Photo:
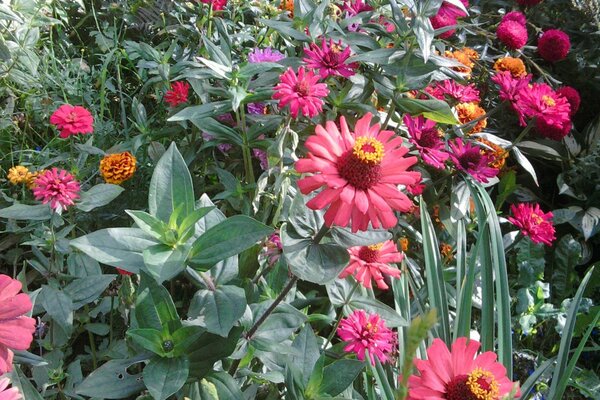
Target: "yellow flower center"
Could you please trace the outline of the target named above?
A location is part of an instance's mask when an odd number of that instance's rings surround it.
[[[357,138],[353,147],[353,155],[359,160],[365,163],[370,164],[380,164],[384,156],[384,147],[382,143],[375,138],[362,136]]]
[[[379,251],[383,247],[383,243],[378,243],[380,244],[376,244],[368,246],[369,249],[373,251]]]
[[[547,106],[552,107],[556,105],[556,104],[555,100],[552,97],[545,95],[541,97],[543,101]]]
[[[494,376],[491,372],[479,368],[477,368],[468,375],[466,385],[474,396],[479,400],[494,400],[498,399],[500,390],[499,389],[499,385]]]

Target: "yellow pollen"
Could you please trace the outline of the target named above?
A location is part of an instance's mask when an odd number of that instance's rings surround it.
[[[484,370],[478,367],[470,373],[466,382],[466,386],[470,389],[471,393],[479,400],[496,400],[499,396],[499,385],[494,376],[490,371]]]
[[[373,333],[376,333],[378,330],[377,326],[372,324],[373,323],[368,322],[365,326],[366,330]]]
[[[379,251],[383,247],[383,243],[379,243],[379,244],[370,245],[368,246],[369,250],[375,251]]]
[[[552,97],[545,95],[542,97],[543,102],[548,106],[552,107],[556,105],[556,104],[555,100]]]
[[[362,136],[357,138],[353,147],[353,155],[359,160],[365,163],[370,164],[379,164],[382,160],[384,156],[384,147],[382,143],[376,139],[371,137]]]
[[[535,213],[532,213],[531,218],[538,224],[540,224],[544,222],[544,219],[539,215]]]

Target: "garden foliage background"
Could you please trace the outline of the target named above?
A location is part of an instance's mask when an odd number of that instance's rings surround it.
[[[600,253],[599,3],[595,0],[444,1],[380,0],[190,1],[4,0],[0,7],[0,228],[0,373],[0,399],[278,399],[394,399],[449,398],[597,399],[600,388],[598,364]],[[464,336],[482,344],[478,361],[449,364],[440,354],[466,353]]]

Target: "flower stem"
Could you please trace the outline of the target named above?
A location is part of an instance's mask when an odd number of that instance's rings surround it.
[[[343,312],[341,310],[340,312],[336,319],[336,322],[325,343],[323,347],[323,350],[325,350],[333,338],[335,334],[343,316]],[[356,281],[354,286],[345,301],[342,307],[348,304],[358,287],[360,283],[359,281]]]
[[[511,250],[515,248],[518,243],[525,237],[521,232],[519,232],[516,237],[514,241],[504,250],[505,254],[508,254]]]
[[[313,240],[315,244],[321,243],[320,242],[325,235],[329,232],[330,228],[323,224],[323,226],[322,226],[314,237]]]

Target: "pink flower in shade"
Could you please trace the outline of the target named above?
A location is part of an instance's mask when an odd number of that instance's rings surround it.
[[[35,185],[32,190],[36,200],[41,200],[43,204],[50,203],[51,208],[59,212],[74,204],[74,200],[79,199],[80,185],[70,173],[65,170],[59,170],[55,167],[40,174],[35,180]]]
[[[527,20],[526,22],[526,18],[524,14],[518,11],[512,11],[508,13],[502,18],[501,22],[510,21],[514,21],[519,23],[524,26],[526,26]]]
[[[178,81],[171,84],[171,88],[165,94],[164,99],[171,107],[175,107],[188,101],[188,95],[190,87],[189,83],[182,81]]]
[[[575,115],[579,109],[581,102],[581,98],[578,91],[574,88],[569,86],[564,86],[557,89],[556,92],[559,96],[566,98],[569,103],[571,108],[570,115],[571,117]]]
[[[340,120],[341,133],[334,121],[328,121],[325,127],[318,125],[314,134],[307,139],[305,145],[309,152],[306,158],[298,160],[295,165],[297,172],[313,174],[298,180],[298,186],[303,195],[324,187],[318,194],[307,203],[308,208],[316,210],[328,207],[324,217],[327,226],[336,225],[346,227],[351,223],[353,232],[367,230],[370,222],[374,228],[383,227],[387,229],[396,225],[397,221],[394,210],[406,212],[410,209],[412,204],[409,198],[398,189],[397,185],[410,185],[419,181],[421,173],[406,170],[418,161],[415,157],[402,157],[408,152],[408,148],[402,146],[402,138],[394,136],[394,131],[379,131],[380,124],[370,126],[372,115],[368,113],[356,123],[354,132],[351,132],[343,116]]]
[[[267,153],[265,150],[257,148],[253,148],[252,151],[253,155],[259,160],[261,169],[264,170],[268,170],[269,167],[268,162],[268,158]]]
[[[426,185],[421,183],[414,183],[416,184],[408,185],[406,187],[406,191],[413,196],[417,196],[421,195],[426,187]]]
[[[263,253],[266,258],[268,266],[272,266],[279,261],[280,257],[283,252],[283,249],[279,233],[277,232],[270,235],[267,239],[264,245],[263,249]]]
[[[251,63],[274,62],[275,63],[285,58],[283,54],[276,50],[274,50],[270,47],[267,47],[263,49],[256,48],[251,51],[248,56],[248,61]]]
[[[571,109],[568,101],[565,97],[558,95],[549,85],[542,83],[536,83],[523,87],[519,92],[515,107],[519,111],[522,126],[526,125],[525,118],[536,118],[536,131],[543,136],[553,140],[559,140],[568,134],[572,126],[570,118]]]
[[[388,264],[397,263],[402,261],[403,257],[402,253],[398,252],[397,248],[393,241],[388,240],[384,242],[376,245],[352,247],[348,249],[350,256],[350,260],[349,264],[340,275],[339,278],[344,278],[349,275],[354,275],[355,279],[367,288],[372,288],[371,279],[375,280],[376,284],[379,289],[388,289],[388,285],[385,283],[383,274],[396,278],[400,278],[400,270]]]
[[[463,11],[457,7],[448,2],[443,1],[436,15],[430,18],[430,20],[434,29],[440,29],[448,26],[452,26],[457,24],[457,19],[468,15]],[[439,38],[445,39],[451,37],[455,33],[455,29],[451,29],[439,34]],[[461,0],[466,9],[470,6],[468,0]]]
[[[488,166],[492,160],[489,156],[482,154],[479,146],[474,146],[469,142],[463,142],[462,138],[458,138],[449,143],[452,153],[450,153],[450,157],[457,169],[472,176],[476,180],[480,182],[487,183],[489,178],[493,178],[498,174],[499,170]]]
[[[496,31],[496,35],[499,40],[508,48],[514,50],[520,49],[526,44],[528,39],[528,35],[526,26],[514,20],[507,20],[500,23]]]
[[[426,119],[422,115],[414,118],[407,114],[404,116],[403,120],[407,127],[410,137],[409,141],[417,148],[421,157],[426,164],[438,169],[444,169],[444,163],[449,157],[448,153],[444,151],[445,147],[443,142],[436,127],[436,122]]]
[[[511,205],[510,209],[513,216],[508,218],[509,221],[520,229],[522,234],[527,236],[535,243],[543,243],[550,246],[555,239],[555,229],[552,223],[553,216],[552,212],[544,213],[540,208],[539,204],[521,203],[517,205]]]
[[[435,82],[426,88],[427,92],[436,98],[442,100],[446,100],[446,96],[451,98],[460,103],[471,102],[480,102],[480,95],[478,90],[474,84],[463,85],[451,79]]]
[[[551,29],[544,32],[538,40],[538,52],[543,59],[552,63],[565,59],[569,52],[571,45],[569,36],[561,30],[555,29]]]
[[[329,91],[325,83],[318,83],[319,77],[312,71],[306,71],[303,67],[299,67],[297,76],[291,67],[281,75],[279,84],[275,88],[273,99],[279,100],[279,106],[283,107],[289,104],[292,117],[297,118],[299,112],[308,117],[312,118],[322,112],[323,98],[328,95]]]
[[[514,386],[519,384],[509,380],[505,367],[500,363],[496,361],[497,355],[490,351],[477,355],[481,343],[462,337],[453,342],[451,352],[445,343],[439,338],[434,339],[432,344],[427,351],[427,360],[414,359],[414,364],[419,373],[410,376],[408,382],[408,400],[499,400],[512,391]],[[521,391],[517,389],[517,397]]]
[[[516,102],[520,93],[528,86],[532,78],[532,75],[528,75],[522,78],[514,78],[509,71],[499,71],[490,79],[494,82],[499,85],[500,89],[499,92],[499,96],[502,101],[508,101],[512,103]]]
[[[341,76],[347,78],[355,74],[354,70],[358,67],[358,63],[347,63],[347,60],[350,56],[350,48],[346,47],[342,50],[341,41],[334,43],[332,39],[327,40],[323,39],[320,47],[314,43],[310,43],[310,49],[305,48],[304,51],[307,57],[303,59],[308,68],[319,70],[320,78],[325,79],[330,76]]]
[[[88,134],[93,132],[93,118],[90,112],[86,108],[79,106],[73,106],[68,104],[64,104],[57,109],[50,117],[50,123],[56,126],[60,132],[59,137],[62,138],[66,138],[72,135],[81,134]]]
[[[8,377],[0,377],[0,400],[21,400],[22,397],[17,387],[13,387],[7,389],[8,385],[9,385],[10,381]]]
[[[227,0],[199,0],[203,3],[207,4],[211,4],[213,10],[218,11],[223,10],[227,4]]]
[[[32,303],[28,295],[24,293],[19,293],[22,288],[21,282],[13,279],[6,275],[0,275],[0,375],[12,370],[13,350],[27,350],[31,344],[35,327],[35,319],[24,315],[32,310]]]
[[[227,153],[233,148],[233,145],[228,143],[220,143],[216,145],[217,149],[226,154]],[[202,132],[202,138],[206,141],[212,141],[215,137],[209,133],[207,132]]]
[[[382,364],[390,361],[389,355],[392,351],[397,337],[393,331],[386,327],[385,322],[378,314],[368,314],[361,310],[356,310],[346,318],[342,319],[337,330],[338,336],[344,341],[348,343],[343,350],[347,352],[352,352],[356,354],[358,359],[362,361],[365,359],[365,352],[368,350],[369,357],[372,365],[375,365],[375,357],[377,357]]]
[[[374,8],[362,0],[345,0],[342,6],[342,11],[346,12],[348,16],[352,17],[362,12],[370,11]]]

